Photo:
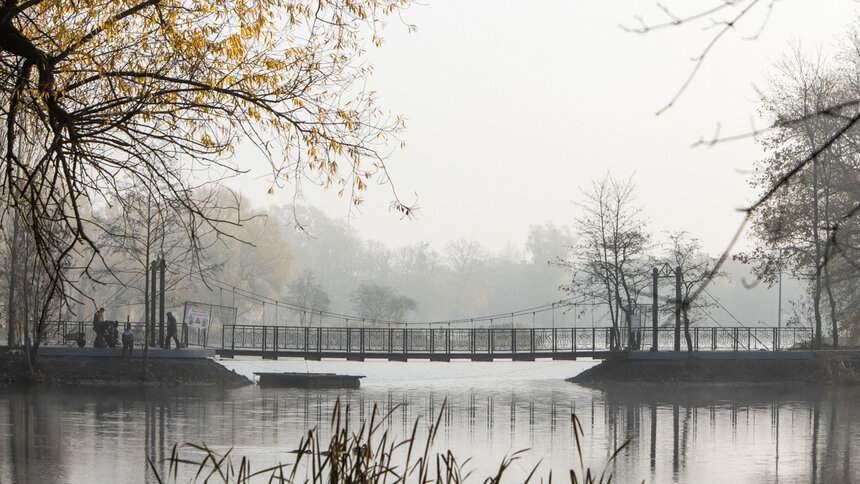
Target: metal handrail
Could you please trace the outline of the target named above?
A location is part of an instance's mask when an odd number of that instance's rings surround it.
[[[91,321],[71,320],[47,321],[42,334],[41,345],[46,346],[77,346],[77,333],[83,333],[85,345],[91,347],[95,339],[96,335]],[[130,322],[131,329],[135,337],[136,345],[143,345],[145,333],[145,322]],[[193,338],[189,337],[185,324],[178,332],[184,346],[203,346],[199,340],[204,339],[197,335]],[[118,329],[121,334],[124,330],[125,322],[118,321]]]
[[[452,355],[486,354],[533,355],[573,352],[609,352],[611,340],[608,327],[548,328],[414,328],[276,326],[270,325],[239,325],[222,326],[222,348],[233,350],[258,350],[264,352],[293,353],[404,354]],[[808,328],[782,328],[714,327],[695,327],[690,329],[694,350],[727,351],[762,350],[772,351],[777,340],[782,342],[780,350],[789,349],[810,342],[812,333]],[[658,328],[657,350],[671,350],[674,345],[675,330],[671,328]],[[653,334],[649,327],[640,331],[634,340],[641,349],[651,349]],[[621,342],[630,341],[626,329],[620,329]],[[686,344],[682,341],[682,349],[686,349]]]

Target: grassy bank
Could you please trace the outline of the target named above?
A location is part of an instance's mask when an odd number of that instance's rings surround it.
[[[75,357],[39,357],[35,373],[29,372],[25,361],[18,355],[7,353],[0,355],[0,384],[87,384],[110,385],[144,384],[165,385],[208,385],[241,386],[251,383],[248,379],[231,371],[209,359],[151,358],[145,366],[143,359],[124,360],[119,358]]]
[[[616,382],[637,383],[724,383],[830,385],[860,385],[860,352],[818,352],[811,359],[783,360],[751,359],[704,359],[693,357],[671,360],[611,359],[567,380],[572,382],[594,386]]]

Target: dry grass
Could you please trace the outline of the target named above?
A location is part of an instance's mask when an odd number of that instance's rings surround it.
[[[237,466],[232,461],[232,449],[222,455],[205,445],[189,444],[175,445],[170,456],[163,461],[168,464],[166,475],[160,475],[153,462],[148,460],[149,466],[155,480],[160,483],[178,483],[182,468],[182,478],[192,482],[222,482],[226,484],[244,484],[252,482],[320,484],[394,484],[410,482],[425,484],[458,484],[475,480],[471,472],[467,471],[470,459],[460,461],[450,450],[435,453],[432,449],[445,406],[431,425],[425,438],[419,439],[420,419],[416,419],[409,437],[396,442],[382,426],[399,406],[382,415],[375,406],[369,420],[361,422],[357,431],[349,432],[348,410],[345,419],[338,400],[332,415],[331,425],[332,435],[328,442],[321,441],[316,430],[312,429],[303,437],[294,453],[296,457],[294,462],[272,466],[254,471],[248,457],[242,457]],[[615,451],[599,475],[585,466],[582,453],[583,430],[578,418],[571,414],[579,465],[578,469],[570,469],[567,477],[571,484],[610,484],[614,478],[607,470],[609,466],[629,444],[629,440]],[[484,484],[499,484],[513,463],[523,457],[530,450],[524,449],[503,458],[494,474],[481,479]],[[540,461],[522,481],[527,483],[535,479],[540,467]],[[542,482],[552,483],[553,477],[551,470]],[[194,472],[193,477],[186,477],[189,471]]]

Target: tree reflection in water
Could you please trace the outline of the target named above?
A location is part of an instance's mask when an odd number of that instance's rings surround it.
[[[361,418],[369,416],[375,404],[383,411],[395,410],[387,426],[394,435],[408,436],[416,419],[436,414],[447,400],[436,443],[440,449],[451,449],[461,461],[471,456],[476,476],[488,475],[504,455],[523,448],[533,449],[513,472],[527,468],[543,458],[545,476],[549,467],[562,472],[574,465],[574,444],[570,416],[575,411],[586,431],[583,454],[587,466],[600,468],[617,446],[632,437],[630,445],[611,467],[619,482],[648,480],[652,482],[705,482],[727,475],[742,481],[777,482],[781,479],[817,482],[860,482],[860,468],[852,459],[860,445],[860,411],[857,407],[858,389],[781,389],[770,387],[613,387],[597,391],[562,382],[540,381],[499,388],[498,383],[468,387],[371,387],[347,391],[262,390],[252,387],[234,390],[190,389],[120,389],[54,388],[29,391],[6,389],[0,395],[0,482],[141,482],[148,457],[158,464],[178,442],[202,443],[250,457],[256,467],[291,461],[289,453],[308,429],[318,426],[321,438],[327,438],[333,403],[339,395],[351,425],[357,427]]]

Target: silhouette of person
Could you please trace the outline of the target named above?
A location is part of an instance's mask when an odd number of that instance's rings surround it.
[[[94,343],[94,347],[99,348],[103,348],[107,346],[105,339],[105,335],[104,314],[105,309],[101,306],[99,310],[94,313],[93,318],[93,324],[92,328],[96,335]]]
[[[126,359],[126,354],[129,359],[133,356],[134,340],[134,335],[131,329],[130,324],[127,323],[124,331],[121,336],[122,344],[123,345],[122,352],[122,357]]]
[[[180,349],[180,343],[177,336],[178,329],[177,326],[177,322],[175,318],[171,312],[167,312],[168,325],[167,328],[167,334],[165,344],[165,349],[170,349],[170,340],[172,337],[176,345],[176,349]]]

